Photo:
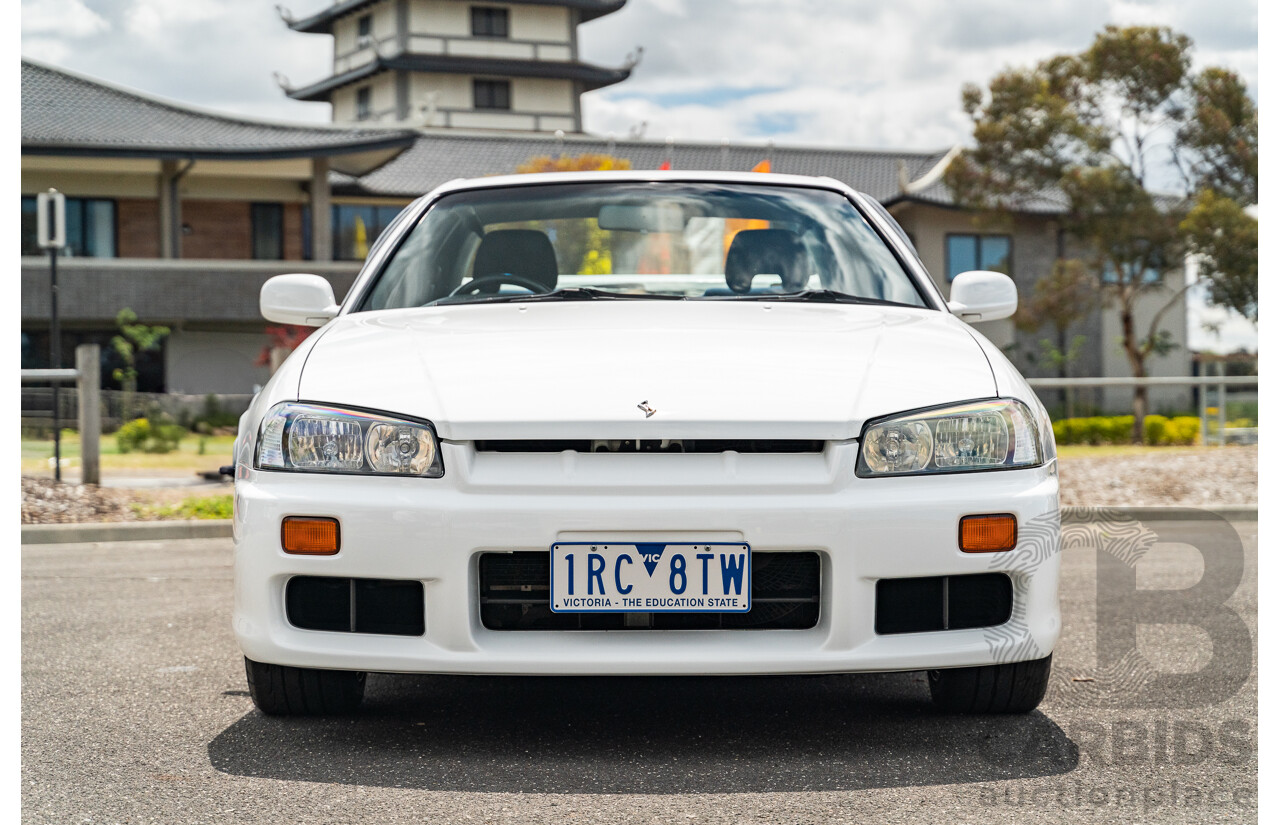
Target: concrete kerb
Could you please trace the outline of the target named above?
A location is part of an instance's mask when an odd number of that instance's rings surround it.
[[[232,536],[231,519],[210,519],[206,520],[60,524],[22,525],[21,544],[87,543],[102,542],[227,538]]]
[[[89,543],[100,542],[228,538],[232,535],[230,520],[194,520],[178,521],[22,525],[21,544]],[[1256,521],[1258,517],[1258,506],[1229,506],[1224,505],[1192,508],[1172,507],[1107,507],[1141,520],[1198,519],[1218,515],[1230,521]],[[1063,520],[1070,521],[1080,517],[1084,511],[1097,508],[1071,506],[1063,508]]]

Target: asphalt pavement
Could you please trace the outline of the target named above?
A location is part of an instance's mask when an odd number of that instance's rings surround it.
[[[349,718],[278,719],[256,713],[247,695],[242,661],[231,631],[231,545],[228,539],[23,546],[22,800],[24,821],[65,823],[362,822],[780,822],[1256,822],[1257,522],[1203,518],[1138,522],[1112,513],[1068,529],[1062,569],[1063,637],[1054,655],[1054,682],[1040,711],[1019,717],[946,716],[931,709],[924,674],[735,678],[503,678],[372,675],[362,712]]]

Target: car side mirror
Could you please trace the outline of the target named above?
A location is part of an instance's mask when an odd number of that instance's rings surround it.
[[[1016,285],[1010,277],[1002,273],[990,271],[966,271],[957,275],[951,284],[950,299],[947,304],[948,308],[965,322],[991,321],[1007,318],[1014,314],[1018,305],[1018,297]]]
[[[340,308],[335,299],[332,287],[324,278],[311,274],[282,274],[271,278],[263,284],[260,294],[260,311],[264,318],[273,322],[306,326],[322,326],[338,314]]]

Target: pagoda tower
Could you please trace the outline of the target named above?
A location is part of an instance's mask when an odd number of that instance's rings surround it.
[[[622,9],[627,0],[504,0],[500,2],[473,2],[469,0],[338,0],[325,9],[302,19],[277,6],[281,16],[293,31],[332,35],[334,46],[332,75],[298,89],[277,77],[287,94],[296,100],[330,102],[333,122],[378,122],[424,127],[570,133],[582,132],[581,94],[626,80],[639,58],[638,49],[621,69],[596,66],[579,60],[578,25]]]

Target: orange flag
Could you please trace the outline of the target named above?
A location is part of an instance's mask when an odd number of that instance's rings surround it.
[[[753,172],[762,173],[769,173],[771,170],[771,163],[769,159],[765,159],[758,163],[752,170]]]

